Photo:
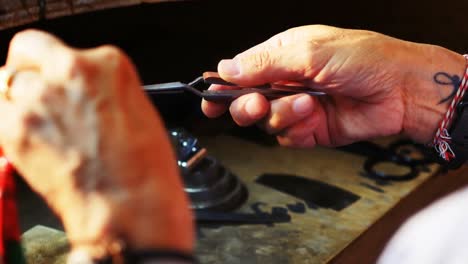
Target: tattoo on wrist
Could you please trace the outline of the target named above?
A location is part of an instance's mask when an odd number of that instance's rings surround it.
[[[441,104],[446,102],[452,99],[455,95],[460,86],[461,78],[457,75],[451,75],[445,72],[437,72],[433,77],[434,82],[440,85],[448,86],[452,86],[452,90],[451,94],[444,98],[439,101],[438,104]]]

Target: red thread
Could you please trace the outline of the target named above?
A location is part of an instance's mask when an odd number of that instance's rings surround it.
[[[435,136],[433,140],[433,145],[436,150],[439,154],[444,160],[449,161],[455,158],[455,154],[452,150],[450,146],[451,138],[448,132],[448,128],[453,120],[454,113],[457,105],[462,99],[465,93],[468,88],[468,53],[463,55],[467,61],[467,65],[465,68],[465,72],[462,80],[456,94],[452,100],[450,105],[447,111],[436,132]]]

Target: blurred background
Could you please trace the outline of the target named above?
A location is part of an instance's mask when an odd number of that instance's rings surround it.
[[[15,33],[26,28],[37,28],[53,33],[73,46],[85,48],[105,44],[113,44],[123,49],[134,61],[144,84],[175,81],[190,81],[201,75],[203,71],[216,71],[217,62],[224,58],[230,58],[242,51],[267,39],[273,35],[292,27],[310,24],[325,24],[340,27],[373,30],[395,37],[411,41],[429,43],[443,46],[461,53],[468,51],[468,27],[466,21],[468,10],[468,1],[458,0],[434,1],[408,0],[381,1],[369,0],[339,1],[296,0],[280,1],[184,1],[139,5],[68,16],[4,30],[0,32],[0,59],[3,64],[6,57],[8,43]],[[162,95],[152,99],[169,127],[184,127],[197,134],[215,134],[235,128],[228,116],[215,120],[208,121],[202,114],[199,105],[201,99],[189,94],[181,95]],[[28,215],[28,219],[23,218],[22,227],[25,231],[36,224],[59,227],[58,221],[51,215],[44,215],[45,205],[30,192],[22,192],[21,199],[35,204],[20,209],[22,215]],[[255,135],[247,129],[240,129],[245,135]],[[24,183],[20,183],[20,189],[28,188]]]

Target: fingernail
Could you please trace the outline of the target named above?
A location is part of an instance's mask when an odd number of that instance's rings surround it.
[[[299,115],[306,115],[313,111],[313,105],[312,98],[308,95],[302,95],[294,100],[292,108],[293,108],[294,113],[298,114]]]
[[[223,74],[231,76],[235,76],[239,74],[240,72],[238,65],[235,60],[231,60],[231,59],[229,60],[221,60],[218,67],[218,71],[223,73]]]
[[[264,113],[263,109],[255,102],[257,101],[253,99],[249,99],[246,103],[245,106],[245,110],[250,117],[255,119],[256,118],[260,118]]]

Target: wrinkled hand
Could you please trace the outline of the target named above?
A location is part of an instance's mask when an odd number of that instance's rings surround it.
[[[256,94],[242,96],[230,105],[229,110],[235,122],[243,127],[257,123],[269,133],[276,135],[280,144],[290,146],[311,147],[316,145],[333,146],[341,145],[365,139],[396,134],[402,132],[418,141],[426,143],[431,139],[439,122],[449,103],[439,104],[439,100],[446,97],[452,92],[451,88],[434,83],[433,75],[441,71],[462,75],[465,63],[462,56],[439,47],[402,41],[378,33],[359,30],[349,30],[319,25],[314,25],[290,29],[236,56],[231,60],[222,60],[217,67],[222,79],[245,86],[288,81],[300,82],[306,86],[328,93],[326,97],[313,97],[303,94],[286,97],[268,102],[263,96]],[[227,106],[203,101],[202,108],[207,117],[216,117],[227,111]],[[229,89],[229,87],[216,85],[209,88],[214,90]]]
[[[158,115],[142,91],[140,82],[130,60],[118,49],[108,46],[85,50],[72,49],[51,35],[36,31],[26,31],[16,35],[11,42],[6,67],[17,71],[14,77],[9,100],[0,99],[0,142],[7,156],[34,190],[41,194],[62,220],[74,250],[84,250],[96,258],[104,256],[108,247],[118,240],[124,240],[131,248],[164,248],[191,251],[193,240],[192,220],[169,139]]]

